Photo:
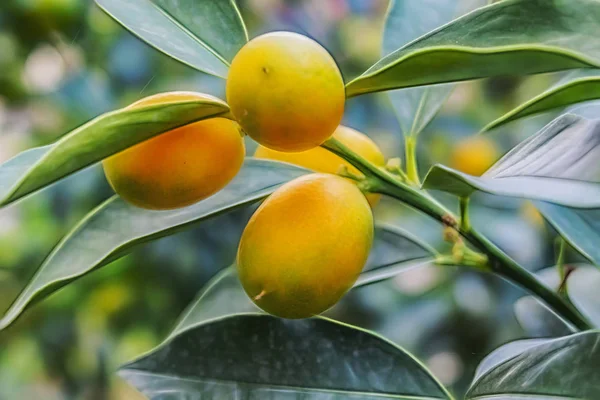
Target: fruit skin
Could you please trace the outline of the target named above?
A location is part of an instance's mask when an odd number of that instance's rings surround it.
[[[291,153],[282,152],[270,149],[259,145],[254,154],[254,157],[291,163],[300,166],[319,172],[334,174],[338,173],[341,166],[346,166],[349,172],[359,176],[363,176],[360,172],[348,162],[331,152],[321,147],[317,147],[303,152]],[[385,165],[385,157],[375,142],[362,133],[348,127],[340,125],[332,136],[351,150],[377,166],[382,167]],[[372,207],[376,205],[380,199],[380,195],[376,194],[367,194],[367,199]]]
[[[499,156],[499,152],[494,142],[487,138],[480,136],[474,136],[462,140],[455,145],[452,152],[450,162],[450,166],[455,169],[470,175],[476,176],[480,176],[498,160]]]
[[[240,280],[246,292],[256,305],[267,312],[280,317],[293,319],[310,317],[321,313],[335,304],[355,282],[366,262],[373,240],[373,219],[370,207],[364,196],[356,186],[344,178],[328,174],[310,174],[296,179],[284,185],[272,194],[258,209],[250,220],[243,233],[238,250],[237,265]]]
[[[310,149],[319,145],[332,135],[342,118],[345,100],[345,89],[342,76],[333,58],[321,45],[305,36],[289,32],[273,32],[258,37],[247,43],[238,53],[232,61],[226,85],[227,101],[231,108],[232,113],[247,134],[262,145],[275,150],[290,152],[297,152]]]
[[[113,188],[123,199],[139,207],[158,210],[179,208],[190,205],[212,195],[225,186],[240,170],[245,154],[245,148],[239,125],[233,121],[223,118],[213,118],[190,124],[159,135],[123,151],[104,160],[103,165],[106,177]],[[169,102],[213,98],[204,94],[188,92],[171,92],[148,97],[132,104],[131,108]]]

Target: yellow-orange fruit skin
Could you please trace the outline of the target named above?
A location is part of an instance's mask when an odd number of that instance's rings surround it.
[[[224,187],[239,171],[243,162],[245,151],[243,140],[239,126],[236,122],[223,118],[213,118],[190,124],[165,133],[138,144],[103,161],[105,174],[112,188],[127,202],[142,208],[158,210],[179,208],[193,204],[212,195]],[[129,107],[139,107],[169,102],[211,98],[204,94],[185,92],[172,92],[149,97],[134,103]]]
[[[470,175],[476,176],[480,176],[498,160],[500,154],[496,145],[492,140],[481,136],[474,136],[459,141],[453,148],[450,159],[450,166],[455,169]]]
[[[255,38],[246,44],[233,59],[228,75],[226,87],[227,101],[231,108],[232,113],[247,134],[262,145],[275,150],[290,152],[304,151],[316,147],[332,135],[342,118],[345,101],[345,89],[342,76],[333,58],[321,45],[305,36],[289,32],[273,32]]]
[[[349,172],[358,175],[362,175],[358,170],[345,160],[331,152],[321,147],[317,147],[303,152],[289,153],[273,150],[263,146],[258,146],[255,152],[254,156],[258,158],[268,159],[290,163],[304,167],[318,172],[336,174],[342,166],[348,167]],[[345,126],[339,126],[334,133],[333,137],[341,142],[351,150],[377,166],[382,167],[385,165],[385,157],[375,142],[362,133]],[[366,197],[372,207],[376,205],[380,199],[380,195],[376,194],[368,194]]]
[[[276,191],[258,208],[245,229],[240,242],[237,259],[237,267],[240,280],[246,292],[256,305],[267,312],[280,317],[293,319],[310,317],[321,313],[332,306],[351,288],[365,265],[373,240],[373,219],[370,207],[364,196],[356,186],[347,180],[331,174],[311,174],[299,178],[284,185]]]

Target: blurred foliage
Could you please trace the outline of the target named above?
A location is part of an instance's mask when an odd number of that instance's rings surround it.
[[[241,210],[214,219],[193,230],[160,240],[67,287],[27,312],[15,325],[0,334],[0,399],[136,399],[133,390],[113,377],[115,367],[160,343],[176,319],[210,277],[233,261],[239,236],[252,210]],[[126,105],[142,97],[166,90],[196,90],[224,97],[224,81],[195,72],[146,46],[106,16],[89,0],[3,0],[0,9],[0,163],[27,148],[48,143],[100,113]],[[513,302],[524,293],[496,277],[451,268],[433,267],[410,270],[383,284],[365,287],[349,294],[333,312],[338,319],[381,332],[427,362],[439,379],[457,393],[464,392],[478,362],[497,345],[532,333],[522,329],[513,315]],[[52,247],[83,216],[112,193],[97,165],[81,172],[48,189],[0,211],[0,309],[5,310]],[[305,33],[325,45],[339,62],[346,81],[356,76],[378,58],[387,0],[244,0],[239,2],[251,35],[282,29]],[[421,172],[434,163],[452,163],[453,148],[490,121],[543,90],[557,78],[554,74],[531,77],[506,77],[459,84],[438,116],[420,136],[419,151]],[[479,195],[474,200],[472,221],[512,256],[535,271],[553,264],[553,232],[528,203]],[[386,95],[378,93],[348,100],[344,123],[371,135],[388,157],[402,155],[402,138]],[[443,245],[438,224],[405,207],[385,200],[376,208],[377,219],[402,226],[442,249]],[[489,136],[499,155],[548,121],[548,115],[517,122]],[[438,198],[455,206],[445,195]],[[536,330],[535,335],[552,333]],[[254,143],[247,148],[253,154]]]

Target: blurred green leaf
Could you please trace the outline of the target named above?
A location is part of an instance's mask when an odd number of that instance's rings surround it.
[[[547,399],[551,398],[570,399],[593,399],[600,398],[600,386],[596,384],[600,379],[600,372],[597,361],[600,357],[600,331],[588,331],[569,336],[553,339],[543,339],[514,342],[499,348],[489,355],[480,365],[477,377],[466,395],[467,399],[499,398],[506,399]]]
[[[152,46],[179,61],[208,74],[226,78],[229,65],[234,56],[247,41],[248,37],[244,23],[235,0],[95,0],[100,7],[131,32]]]
[[[575,209],[539,201],[534,203],[537,208],[545,218],[572,247],[591,262],[600,267],[600,226],[600,209],[593,209],[587,210]]]
[[[597,159],[600,154],[600,120],[590,120],[571,114],[566,114],[556,119],[535,135],[521,143],[512,150],[480,177],[472,176],[441,165],[435,165],[426,176],[423,188],[445,191],[460,196],[469,196],[476,191],[480,191],[496,195],[534,199],[577,208],[600,208],[600,184],[581,179],[588,179],[591,170],[598,169]]]
[[[122,109],[101,115],[64,136],[54,144],[28,150],[0,165],[0,206],[6,205],[23,197],[100,160],[159,134],[190,123],[205,119],[224,115],[229,112],[229,108],[222,100],[207,100],[182,101],[129,109]]]
[[[486,0],[391,0],[388,8],[383,37],[383,56],[387,55],[424,34],[449,22],[454,18],[479,6],[486,4]],[[454,87],[454,85],[447,84],[429,87],[405,89],[388,93],[401,128],[405,135],[418,135],[432,119],[443,104]]]
[[[540,73],[568,69],[600,67],[600,45],[597,39],[597,33],[600,26],[600,3],[595,0],[509,0],[498,2],[474,11],[412,42],[383,58],[360,76],[347,84],[347,93],[349,97],[366,93],[424,85],[504,75]]]
[[[585,70],[589,76],[581,77],[582,73],[573,74],[567,80],[563,80],[550,89],[522,104],[485,126],[482,131],[489,131],[508,123],[518,119],[564,107],[589,100],[600,99],[600,78],[598,70]]]
[[[596,327],[600,328],[600,296],[598,296],[598,289],[600,286],[600,272],[597,268],[583,264],[571,265],[576,269],[568,276],[566,287],[570,300]],[[515,305],[515,312],[519,320],[522,321],[526,318],[538,317],[538,323],[548,325],[551,329],[557,319],[564,324],[568,324],[558,316],[544,306],[534,296],[525,296],[518,301]],[[559,272],[555,266],[541,270],[536,274],[542,282],[555,291],[560,284]],[[529,323],[536,323],[536,321],[523,321]]]
[[[353,287],[358,287],[376,283],[395,276],[408,269],[432,263],[432,256],[437,252],[427,244],[400,228],[389,225],[375,226],[375,237],[371,253],[363,272]],[[239,281],[235,265],[220,273],[208,283],[195,302],[191,304],[169,337],[170,339],[183,331],[209,320],[222,317],[226,315],[249,312],[262,312],[248,297]]]
[[[523,296],[514,303],[514,314],[519,324],[525,332],[526,336],[537,337],[553,337],[567,335],[577,331],[545,305],[538,300],[533,296]]]
[[[33,302],[39,301],[65,285],[82,276],[125,255],[137,246],[191,227],[206,219],[256,202],[266,197],[282,184],[302,175],[308,171],[292,165],[264,160],[248,159],[238,175],[231,183],[218,193],[194,205],[181,209],[166,211],[154,211],[133,207],[115,196],[94,210],[61,241],[47,258],[32,279],[0,321],[0,329],[6,328]]]

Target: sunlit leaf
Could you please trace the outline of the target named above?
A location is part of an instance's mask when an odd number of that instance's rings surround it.
[[[243,20],[234,0],[95,0],[100,7],[131,32],[152,46],[172,57],[196,69],[219,77],[226,78],[229,65],[235,55],[248,39]]]
[[[207,100],[181,101],[129,109],[123,109],[108,113],[94,119],[64,136],[54,144],[28,150],[0,165],[0,206],[7,205],[68,175],[149,138],[181,126],[204,119],[223,115],[229,112],[228,105],[217,99]]]
[[[496,195],[534,199],[571,207],[592,209],[600,207],[600,184],[586,179],[590,171],[599,169],[597,161],[600,156],[600,120],[591,120],[567,113],[553,121],[537,134],[518,145],[480,177],[472,176],[441,165],[434,166],[427,175],[423,187],[449,192],[459,196],[469,196],[476,191],[480,191]]]
[[[572,105],[578,103],[591,100],[600,99],[600,78],[598,70],[584,70],[589,72],[585,75],[593,75],[591,76],[584,76],[580,73],[572,74],[567,80],[563,80],[550,89],[522,104],[487,125],[482,131],[488,131],[518,119],[537,114]]]
[[[385,56],[422,35],[449,22],[454,18],[482,5],[486,4],[485,0],[391,0],[388,8],[383,37],[383,49],[382,54]],[[415,135],[421,132],[433,118],[450,93],[454,86],[449,84],[420,88],[404,89],[388,93],[401,128],[405,135]]]
[[[597,32],[600,26],[600,3],[595,0],[512,0],[497,2],[489,6],[478,9],[446,25],[427,34],[384,57],[360,76],[347,84],[347,96],[354,96],[366,93],[424,85],[514,74],[531,74],[570,69],[600,67],[600,44],[597,39]]]
[[[209,198],[189,207],[167,211],[154,211],[137,208],[128,204],[116,196],[110,199],[93,211],[62,240],[47,258],[34,276],[0,321],[0,329],[4,329],[16,319],[27,306],[46,297],[63,286],[88,273],[121,257],[140,245],[191,227],[206,219],[256,202],[266,197],[282,184],[302,175],[308,171],[289,164],[253,159],[248,159],[237,177],[221,191]]]

